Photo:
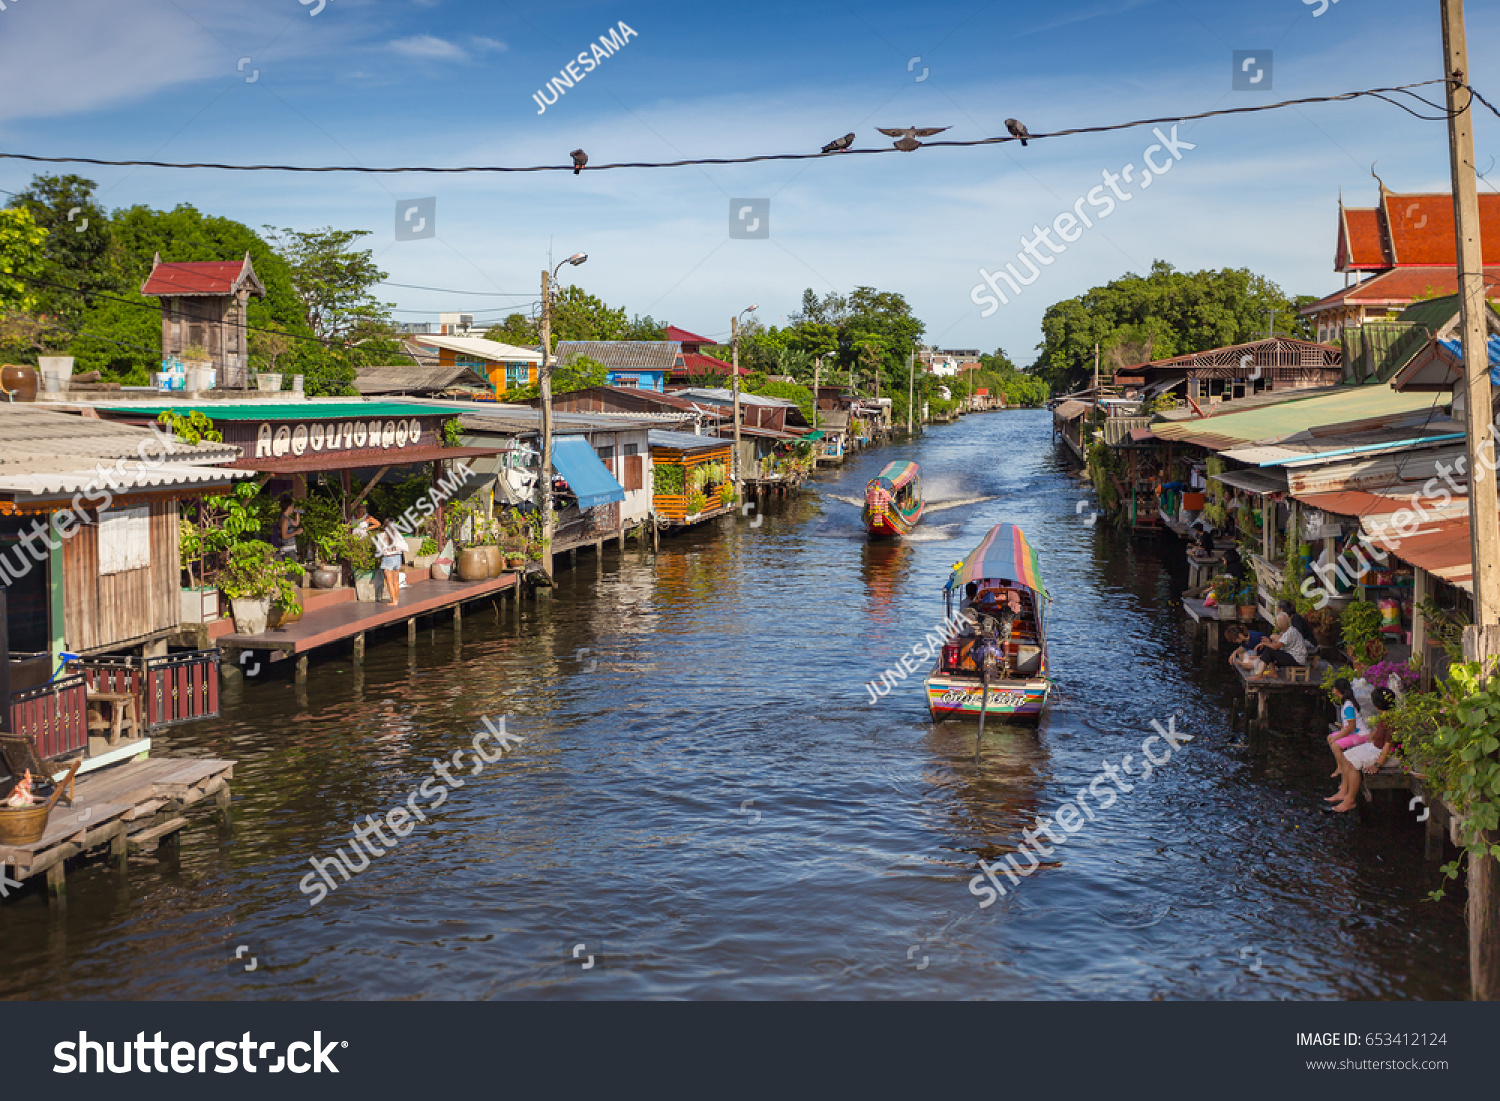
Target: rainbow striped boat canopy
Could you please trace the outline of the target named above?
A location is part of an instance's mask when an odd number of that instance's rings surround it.
[[[1020,528],[1005,522],[992,528],[974,551],[956,566],[945,588],[950,591],[963,588],[970,581],[994,580],[1003,578],[1024,586],[1045,597],[1046,591],[1041,576],[1039,560]]]
[[[894,461],[884,468],[871,483],[886,483],[887,490],[893,494],[919,474],[920,468],[917,463],[910,461]]]

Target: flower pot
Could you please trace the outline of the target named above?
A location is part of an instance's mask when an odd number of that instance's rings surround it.
[[[236,633],[243,635],[254,635],[263,633],[266,629],[270,606],[270,597],[260,598],[234,598],[231,602]]]
[[[463,549],[458,555],[456,572],[459,580],[466,581],[475,581],[482,580],[489,576],[489,560],[483,548],[475,547]]]
[[[256,377],[257,390],[261,392],[277,392],[281,391],[282,377],[281,373],[259,373]]]
[[[335,588],[339,583],[341,576],[341,572],[337,566],[320,565],[309,572],[311,587],[324,590]]]
[[[353,575],[356,600],[362,602],[374,602],[376,595],[375,588],[376,570],[354,570]]]
[[[508,568],[514,570],[524,568],[526,560],[524,554],[511,554],[506,557],[506,563]]]
[[[1257,615],[1258,610],[1257,606],[1253,604],[1238,606],[1238,616],[1241,621],[1248,623],[1253,622]]]
[[[430,569],[435,562],[437,562],[439,556],[435,553],[426,555],[417,555],[413,556],[412,565],[414,568],[425,571]]]
[[[278,629],[299,621],[303,614],[303,609],[299,606],[294,609],[289,609],[279,605],[274,605],[270,610],[267,621],[268,629]]]
[[[452,566],[451,562],[440,557],[430,566],[430,575],[432,579],[441,581],[448,580],[452,571]]]
[[[489,577],[498,577],[504,568],[504,560],[500,547],[493,545],[480,548],[485,554]]]
[[[1237,618],[1237,610],[1236,606],[1227,604],[1222,604],[1215,607],[1216,618],[1220,620],[1233,620]]]
[[[205,623],[215,621],[220,617],[219,591],[215,588],[188,588],[180,590],[180,618],[182,623]]]
[[[0,389],[4,390],[9,401],[31,402],[35,400],[39,384],[39,377],[36,369],[23,365],[5,365],[0,372]]]
[[[37,361],[42,379],[44,392],[62,392],[68,390],[74,364],[74,356],[40,356]]]

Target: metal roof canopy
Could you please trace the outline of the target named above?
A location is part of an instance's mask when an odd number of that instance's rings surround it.
[[[1341,387],[1338,392],[1238,412],[1214,415],[1195,421],[1159,421],[1152,426],[1158,438],[1183,441],[1217,451],[1227,451],[1253,443],[1273,444],[1300,433],[1328,436],[1386,427],[1392,419],[1433,407],[1430,397],[1422,394],[1397,393],[1387,385]]]
[[[352,399],[330,400],[309,399],[304,401],[250,402],[232,401],[159,405],[138,404],[98,403],[96,408],[110,413],[155,418],[165,411],[185,416],[196,411],[214,421],[223,420],[244,421],[251,420],[274,421],[317,420],[341,418],[381,418],[443,415],[445,403],[424,404]]]
[[[1226,485],[1261,496],[1276,493],[1285,493],[1288,488],[1288,481],[1284,471],[1273,472],[1254,469],[1221,472],[1210,477]]]
[[[445,447],[436,444],[377,452],[326,452],[298,457],[244,458],[233,464],[233,468],[273,474],[292,474],[388,467],[393,468],[446,460],[484,457],[502,453],[506,448],[482,447]]]
[[[625,491],[603,464],[589,442],[577,436],[569,436],[553,441],[552,466],[562,476],[578,499],[578,507],[583,510],[614,502],[622,502],[625,498]]]
[[[686,433],[652,429],[649,435],[650,447],[681,451],[694,451],[726,449],[732,447],[732,438],[725,438],[702,436]]]

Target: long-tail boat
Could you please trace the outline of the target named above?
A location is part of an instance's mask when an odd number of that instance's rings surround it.
[[[882,537],[909,534],[920,519],[925,505],[921,489],[920,466],[910,461],[896,461],[889,464],[867,485],[863,510],[863,522],[870,537]]]
[[[967,631],[945,642],[933,671],[924,682],[930,709],[934,719],[981,714],[995,715],[1039,717],[1044,710],[1051,690],[1045,635],[1045,617],[1048,597],[1041,577],[1039,559],[1019,528],[1009,523],[993,526],[975,550],[956,565],[943,590],[949,621],[955,619],[954,604],[960,602],[959,614],[967,621]],[[967,586],[976,586],[971,599]]]

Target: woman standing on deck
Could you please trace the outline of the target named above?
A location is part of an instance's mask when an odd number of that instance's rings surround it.
[[[398,605],[402,565],[406,548],[405,542],[389,523],[382,525],[379,520],[371,517],[371,521],[377,529],[373,537],[376,553],[380,556],[379,567],[383,574],[387,601],[393,606]]]

